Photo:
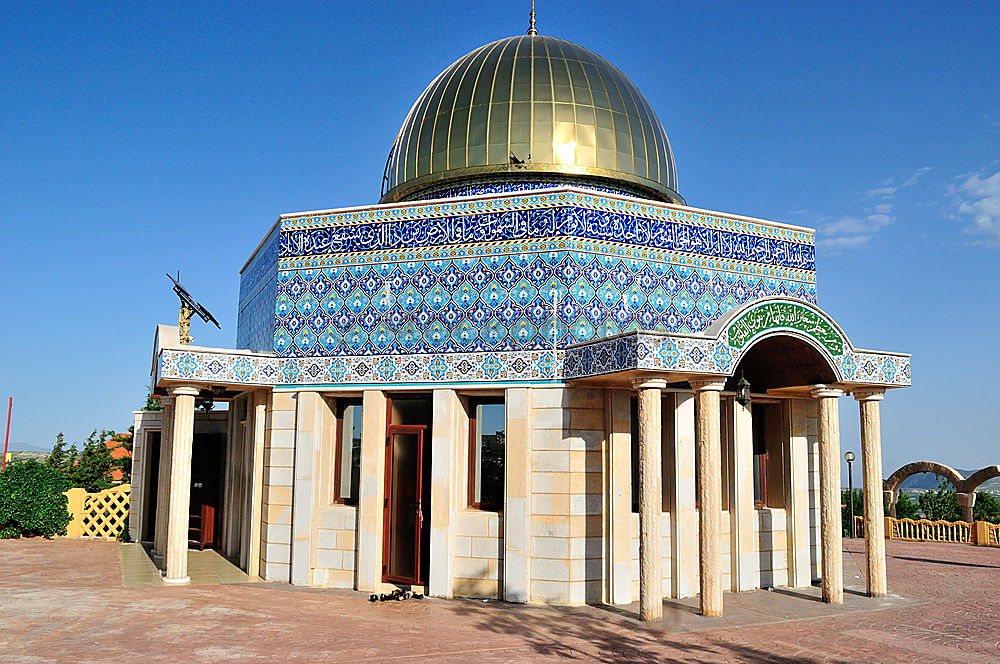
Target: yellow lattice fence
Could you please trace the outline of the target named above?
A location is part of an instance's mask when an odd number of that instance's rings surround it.
[[[117,538],[127,526],[130,503],[130,484],[123,484],[100,492],[90,493],[81,488],[74,488],[66,492],[71,520],[67,528],[67,537]]]

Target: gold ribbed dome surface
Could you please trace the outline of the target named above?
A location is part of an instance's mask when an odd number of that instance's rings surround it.
[[[619,181],[656,199],[684,202],[676,192],[676,169],[666,132],[644,96],[622,72],[594,52],[566,40],[536,35],[508,37],[480,47],[455,62],[434,79],[413,105],[395,140],[385,169],[382,202],[402,200],[439,184],[512,173],[553,174],[612,184]]]

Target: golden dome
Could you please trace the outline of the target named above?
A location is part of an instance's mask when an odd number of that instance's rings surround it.
[[[655,199],[684,203],[676,191],[676,168],[666,133],[644,96],[624,74],[599,55],[567,40],[533,35],[505,38],[478,48],[455,62],[433,80],[413,105],[396,138],[385,169],[381,203],[407,199],[430,187],[461,180],[504,177],[512,173],[551,174],[604,184],[627,183],[627,188]]]

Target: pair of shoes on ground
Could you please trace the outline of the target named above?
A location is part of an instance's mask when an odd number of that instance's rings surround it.
[[[409,591],[404,591],[400,589],[396,589],[388,594],[384,593],[380,594],[372,594],[368,597],[370,602],[401,601],[412,599],[422,600],[425,596],[420,593],[413,593]]]

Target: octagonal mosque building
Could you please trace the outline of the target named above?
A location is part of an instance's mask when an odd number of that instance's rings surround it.
[[[909,355],[860,349],[817,303],[814,230],[777,222],[689,207],[681,196],[671,144],[656,113],[633,83],[607,60],[578,44],[538,34],[533,25],[528,34],[494,41],[465,55],[433,79],[408,112],[387,156],[379,204],[280,215],[242,269],[236,350],[193,346],[186,325],[157,327],[152,382],[163,411],[137,413],[131,535],[152,544],[168,583],[186,583],[189,539],[218,549],[251,575],[274,581],[380,592],[406,585],[439,597],[466,596],[521,602],[638,604],[643,619],[658,619],[664,599],[699,595],[703,614],[721,615],[725,592],[776,586],[804,587],[821,577],[825,601],[842,602],[838,408],[841,396],[854,395],[861,417],[870,595],[885,595],[879,407],[886,390],[910,384]],[[197,408],[228,400],[228,411]]]

